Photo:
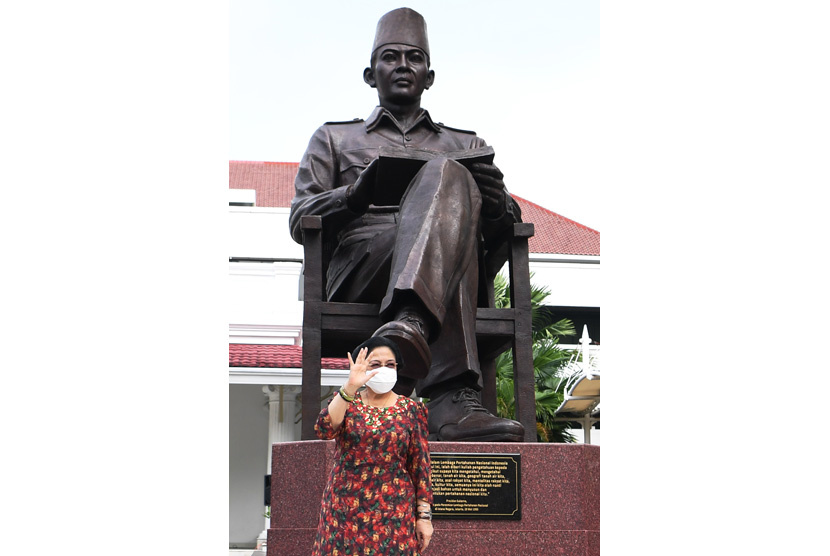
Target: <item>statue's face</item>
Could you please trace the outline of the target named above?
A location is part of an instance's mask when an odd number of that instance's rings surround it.
[[[372,68],[368,68],[363,77],[370,86],[377,88],[382,105],[384,100],[400,104],[406,104],[419,100],[424,90],[429,88],[434,80],[434,72],[429,69],[427,57],[423,51],[408,45],[398,44],[386,44],[378,51]]]

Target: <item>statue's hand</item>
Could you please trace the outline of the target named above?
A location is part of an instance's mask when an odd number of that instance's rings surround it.
[[[486,215],[492,217],[500,216],[504,212],[506,204],[505,189],[502,172],[495,165],[480,163],[471,164],[471,172],[481,193],[482,199],[482,212]]]
[[[348,187],[346,194],[346,203],[350,210],[360,214],[364,213],[373,199],[378,164],[378,160],[376,157],[361,173],[355,183]]]

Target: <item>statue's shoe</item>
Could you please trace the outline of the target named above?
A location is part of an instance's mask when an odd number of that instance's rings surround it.
[[[403,364],[398,374],[417,379],[426,377],[431,364],[431,353],[427,342],[420,328],[407,321],[395,320],[384,324],[374,332],[373,336],[380,336],[385,337],[396,343],[401,352]]]
[[[524,438],[524,426],[519,422],[494,416],[481,405],[478,392],[470,388],[463,388],[459,390],[445,392],[428,402],[429,440],[446,441],[495,442],[522,442]]]

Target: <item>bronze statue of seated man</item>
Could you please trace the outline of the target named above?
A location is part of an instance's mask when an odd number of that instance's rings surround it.
[[[474,132],[454,129],[435,122],[421,106],[421,94],[434,84],[425,21],[421,15],[406,7],[384,14],[378,24],[369,68],[364,69],[364,81],[378,92],[379,104],[368,119],[326,123],[314,133],[299,166],[289,224],[294,240],[302,244],[301,216],[322,215],[324,238],[333,248],[327,274],[327,298],[332,301],[380,304],[384,325],[374,333],[397,342],[403,359],[395,392],[405,395],[416,394],[429,400],[429,427],[431,440],[458,441],[522,441],[524,433],[521,423],[492,415],[480,404],[481,377],[475,335],[476,306],[486,298],[482,288],[484,261],[498,251],[497,237],[521,217],[519,206],[506,192],[501,171],[490,162],[464,164],[449,156],[432,156],[401,186],[386,176],[380,153],[396,149],[437,153],[457,153],[487,146]],[[399,186],[400,200],[392,193]]]

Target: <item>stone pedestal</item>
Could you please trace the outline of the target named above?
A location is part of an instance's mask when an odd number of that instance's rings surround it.
[[[425,556],[486,555],[532,555],[599,556],[599,446],[570,444],[516,443],[466,443],[430,442],[430,452],[475,453],[521,453],[521,489],[522,519],[518,521],[494,520],[434,520],[435,534]],[[303,441],[274,444],[272,448],[272,512],[267,544],[268,556],[308,556],[315,537],[322,493],[334,459],[334,441]]]

